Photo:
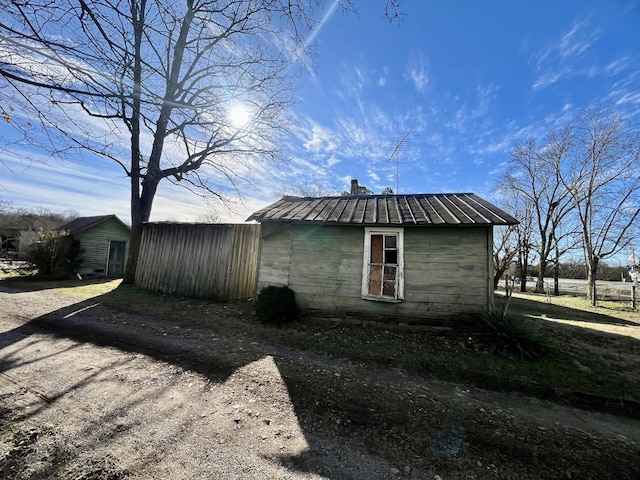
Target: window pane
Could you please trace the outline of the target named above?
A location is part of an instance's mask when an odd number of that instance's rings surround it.
[[[374,295],[380,295],[382,288],[382,267],[373,265],[370,267],[369,288],[369,294]]]
[[[385,238],[385,248],[392,249],[396,249],[397,247],[397,237],[394,235],[386,235]]]
[[[395,281],[384,281],[383,286],[383,290],[382,294],[385,296],[395,297]]]
[[[386,250],[385,253],[385,264],[394,264],[394,265],[398,263],[398,254],[397,250]]]
[[[387,280],[394,280],[396,276],[396,267],[385,266],[384,269],[384,279]]]
[[[383,263],[383,235],[371,235],[371,263]]]

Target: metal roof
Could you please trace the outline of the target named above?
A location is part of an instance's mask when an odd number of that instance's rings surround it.
[[[68,231],[72,234],[76,234],[81,232],[91,227],[111,218],[114,218],[127,228],[130,229],[130,227],[125,224],[114,214],[97,216],[83,217],[78,217],[72,220],[57,228],[57,230],[63,230]]]
[[[473,193],[447,193],[442,194],[373,195],[361,196],[317,197],[299,197],[285,196],[280,200],[252,214],[247,220],[254,220],[260,222],[289,222],[335,224],[380,225],[509,225],[518,224],[517,220],[499,208]]]

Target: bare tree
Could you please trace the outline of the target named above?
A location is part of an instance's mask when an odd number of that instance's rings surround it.
[[[277,195],[284,196],[290,195],[304,197],[321,197],[334,196],[338,195],[336,187],[305,180],[303,180],[294,185],[289,185],[288,187],[284,187],[278,192],[276,192]]]
[[[130,179],[132,237],[124,282],[134,282],[143,222],[147,221],[161,180],[179,183],[200,194],[225,199],[220,186],[236,183],[257,162],[280,157],[279,135],[287,130],[286,112],[291,103],[295,60],[307,57],[305,37],[317,25],[311,16],[316,0],[74,0],[4,0],[0,28],[0,76],[4,81],[0,93],[3,117],[21,131],[24,138],[36,142],[28,127],[37,123],[46,127],[47,141],[58,156],[64,157],[69,149],[82,149],[116,162]],[[400,18],[398,0],[386,0],[385,13],[389,19]],[[350,0],[341,1],[343,8],[352,9]]]
[[[533,204],[528,197],[515,196],[514,212],[520,222],[515,228],[517,243],[517,251],[518,275],[521,281],[520,288],[521,292],[527,292],[527,282],[529,267],[534,246],[533,242],[535,209]]]
[[[517,264],[518,276],[521,281],[520,290],[526,293],[527,285],[527,274],[533,248],[533,208],[532,203],[528,197],[521,194],[517,191],[506,189],[504,184],[498,184],[496,190],[502,197],[500,203],[504,209],[508,211],[518,219],[519,223],[508,227],[504,230],[496,229],[496,235],[494,239],[494,268],[495,272],[494,287],[498,286],[499,279],[504,273],[515,258]]]
[[[197,220],[198,223],[204,223],[213,224],[220,223],[220,217],[218,213],[214,210],[209,210],[208,212],[198,215]]]
[[[494,232],[493,261],[494,269],[494,281],[493,283],[494,289],[498,289],[500,279],[506,272],[515,257],[518,250],[518,246],[516,236],[515,225],[504,227],[495,227]]]
[[[564,186],[570,194],[579,218],[592,305],[597,305],[596,276],[600,261],[620,252],[629,245],[634,235],[638,235],[640,214],[640,134],[629,124],[623,121],[619,115],[606,110],[590,108],[583,111],[572,124],[573,148],[562,177]]]
[[[544,278],[545,272],[553,256],[558,257],[573,246],[566,243],[566,229],[561,230],[561,226],[565,225],[574,206],[571,195],[561,179],[563,166],[571,149],[571,128],[549,133],[545,144],[539,145],[532,139],[513,147],[511,166],[500,182],[499,188],[520,199],[521,203],[526,204],[526,211],[529,215],[535,232],[534,244],[540,267],[535,290],[540,293],[544,292]],[[527,235],[529,242],[531,237]]]

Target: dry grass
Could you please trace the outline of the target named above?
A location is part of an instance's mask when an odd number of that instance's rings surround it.
[[[587,298],[570,296],[548,297],[544,294],[528,293],[514,293],[510,307],[510,312],[516,312],[534,319],[542,320],[559,324],[593,330],[605,333],[613,334],[640,340],[640,311],[631,309],[631,303],[624,301],[598,301],[598,306],[593,307]],[[505,296],[500,292],[496,297],[497,304],[502,304]]]
[[[508,313],[526,317],[549,336],[560,356],[543,362],[525,362],[492,355],[471,340],[464,330],[413,332],[353,325],[333,325],[302,322],[280,327],[265,326],[256,321],[252,304],[247,302],[219,304],[204,300],[171,297],[144,291],[129,285],[120,286],[119,280],[46,282],[4,280],[0,285],[29,290],[51,289],[79,299],[98,297],[102,304],[122,314],[144,315],[158,320],[148,322],[147,328],[164,318],[190,329],[194,328],[215,330],[217,335],[231,338],[242,337],[247,341],[317,352],[376,368],[398,369],[412,375],[479,387],[490,390],[508,391],[579,404],[586,398],[600,403],[593,408],[610,410],[609,400],[623,403],[640,414],[640,315],[622,303],[604,302],[594,308],[584,299],[565,296],[548,298],[544,295],[515,293],[511,301]],[[504,305],[504,296],[498,293],[496,297],[497,309]]]

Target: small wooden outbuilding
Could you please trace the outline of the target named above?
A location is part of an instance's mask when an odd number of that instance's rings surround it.
[[[307,314],[333,318],[356,319],[402,323],[438,323],[468,313],[490,308],[493,303],[492,226],[517,224],[516,219],[473,193],[377,195],[312,198],[286,197],[247,218],[261,223],[261,238],[257,290],[270,285],[286,285],[295,291],[298,304]]]
[[[131,229],[115,215],[107,215],[76,218],[61,226],[56,230],[67,231],[80,243],[82,251],[82,263],[79,273],[83,275],[114,278],[122,277],[124,272],[130,239]]]

